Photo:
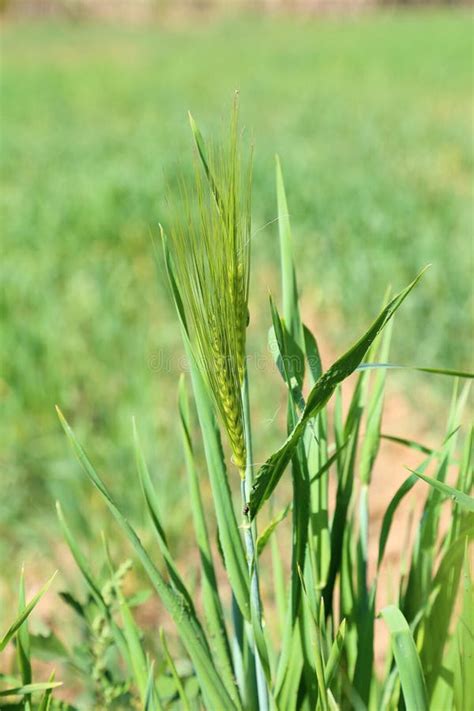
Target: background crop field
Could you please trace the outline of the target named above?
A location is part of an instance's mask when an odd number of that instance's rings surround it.
[[[130,509],[133,502],[128,483],[134,481],[130,418],[137,415],[162,499],[177,524],[187,512],[179,508],[182,462],[173,412],[181,350],[178,331],[162,275],[156,279],[150,235],[168,221],[167,192],[174,190],[176,172],[188,164],[191,148],[186,112],[190,107],[206,133],[219,126],[216,116],[227,117],[234,88],[241,90],[242,121],[255,140],[253,280],[250,344],[252,354],[266,354],[263,324],[268,325],[267,289],[276,291],[277,237],[273,155],[281,155],[288,193],[305,315],[331,354],[348,345],[376,313],[388,282],[397,290],[411,280],[420,267],[432,262],[432,269],[396,321],[392,360],[409,364],[472,368],[472,37],[467,11],[429,11],[416,14],[374,14],[356,18],[246,18],[151,28],[69,24],[10,24],[3,27],[1,87],[2,362],[1,387],[2,496],[0,500],[0,557],[30,557],[33,550],[57,539],[52,502],[58,494],[91,535],[105,525],[98,502],[89,503],[87,521],[81,512],[90,490],[83,486],[56,419],[53,405],[58,401],[102,471],[119,482]],[[270,373],[261,379],[258,417],[273,419],[279,379]],[[422,375],[407,381],[415,411],[428,409]],[[444,393],[441,381],[430,381],[441,404],[433,417],[444,425]],[[268,453],[278,422],[258,448]]]

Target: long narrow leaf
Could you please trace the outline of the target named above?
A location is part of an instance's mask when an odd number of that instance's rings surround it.
[[[401,686],[407,711],[428,711],[428,704],[424,679],[421,664],[411,631],[405,618],[398,608],[392,605],[386,607],[381,611],[381,615],[387,625],[390,633],[392,648],[400,679]]]
[[[431,367],[412,366],[406,365],[394,364],[383,362],[378,363],[374,362],[361,363],[356,370],[369,370],[373,369],[390,370],[406,370],[422,372],[436,375],[440,375],[465,379],[474,379],[474,373],[470,372],[451,369],[447,369]]]
[[[295,270],[293,261],[291,228],[284,184],[279,157],[276,155],[276,184],[278,211],[278,221],[280,244],[280,257],[282,281],[283,315],[288,330],[297,345],[303,350],[305,346],[303,331],[298,302],[298,294]],[[299,374],[302,383],[304,371]]]
[[[469,511],[474,513],[474,498],[442,481],[437,480],[419,472],[407,468],[410,472],[427,483],[432,487],[441,493],[450,498],[457,504],[463,507]]]
[[[417,476],[409,476],[398,489],[389,504],[383,518],[379,541],[379,546],[377,566],[379,568],[383,559],[384,554],[388,537],[391,527],[394,515],[401,501],[417,482]]]
[[[161,522],[158,501],[145,458],[142,451],[136,426],[134,419],[133,426],[135,454],[138,474],[148,511],[157,536],[161,552],[163,556],[172,584],[181,595],[185,598],[188,605],[195,616],[194,604],[170,552],[165,532]]]
[[[46,689],[38,707],[37,711],[49,711],[50,707],[51,707],[52,697],[53,688],[48,688],[50,689]],[[55,673],[53,670],[49,678],[49,683],[54,683]]]
[[[217,664],[229,690],[234,690],[233,695],[234,701],[239,704],[235,689],[235,682],[233,678],[230,649],[219,592],[217,580],[205,516],[191,438],[189,407],[185,385],[184,376],[181,376],[179,386],[179,409],[183,447],[185,455],[192,514],[197,545],[199,550],[201,565],[203,607],[209,628],[211,646],[215,652]]]
[[[18,665],[20,669],[23,686],[32,683],[30,652],[30,639],[27,620],[26,619],[19,629],[16,636],[17,646],[17,653]],[[22,568],[20,580],[19,599],[19,614],[26,607],[24,576],[24,569]]]
[[[434,450],[416,441],[411,439],[388,434],[381,433],[381,438],[407,447],[421,452],[430,455],[434,453]]]
[[[48,589],[56,576],[57,572],[56,571],[46,583],[23,609],[0,640],[0,652],[4,650],[9,642],[25,621],[29,616],[37,604]]]
[[[154,661],[148,664],[148,669],[146,690],[144,707],[144,711],[162,711],[163,709],[161,702],[155,688],[154,673]]]
[[[265,548],[277,526],[286,518],[288,514],[291,509],[291,505],[289,504],[281,510],[269,523],[258,537],[256,544],[257,544],[257,555],[260,556]]]
[[[176,687],[184,711],[191,711],[190,707],[182,682],[168,648],[163,628],[160,628],[160,638],[162,649]]]
[[[346,620],[343,619],[338,629],[325,666],[325,674],[326,682],[329,687],[339,664],[344,646],[346,630]]]
[[[0,697],[19,695],[23,696],[32,694],[38,692],[56,688],[62,686],[62,682],[41,682],[39,683],[35,683],[24,685],[20,687],[12,688],[8,689],[0,690]]]
[[[204,697],[210,707],[235,709],[235,707],[214,666],[202,628],[198,620],[191,612],[184,597],[174,590],[167,584],[147,553],[135,531],[124,516],[90,462],[60,410],[58,408],[58,415],[64,430],[77,457],[85,473],[91,482],[103,497],[108,507],[119,525],[127,536],[164,605],[174,622],[194,665]]]
[[[89,591],[94,601],[107,620],[119,650],[132,672],[132,663],[129,655],[128,648],[123,632],[114,620],[109,607],[105,601],[99,586],[90,570],[86,560],[77,543],[72,532],[67,524],[60,504],[56,501],[56,509],[59,522],[61,529],[74,559],[87,585]],[[82,609],[77,608],[77,604],[74,600],[74,606],[76,610],[83,614]]]
[[[379,315],[364,335],[339,359],[321,376],[309,394],[304,412],[287,439],[280,449],[271,456],[260,469],[256,477],[252,491],[249,504],[251,518],[254,518],[266,499],[272,494],[293,454],[298,443],[304,432],[307,422],[319,412],[329,400],[336,387],[355,370],[376,337],[388,322],[423,275],[424,269],[407,287],[392,299]]]

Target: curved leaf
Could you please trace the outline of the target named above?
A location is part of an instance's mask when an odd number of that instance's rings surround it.
[[[399,609],[394,604],[384,608],[380,613],[390,631],[392,648],[400,679],[401,686],[406,707],[406,711],[428,711],[428,705],[425,682],[419,656],[408,623]]]
[[[54,579],[57,573],[57,570],[43,587],[38,592],[24,608],[0,640],[0,652],[4,650],[6,646],[31,613],[34,608],[50,586]]]
[[[255,479],[249,502],[250,515],[253,519],[263,504],[273,492],[292,456],[309,420],[320,412],[332,395],[338,384],[347,378],[360,364],[365,354],[376,337],[388,322],[423,275],[424,269],[405,289],[395,296],[381,312],[363,336],[319,378],[309,395],[303,413],[285,442],[261,467]]]
[[[74,451],[84,471],[91,482],[104,498],[109,509],[129,540],[169,614],[175,623],[181,639],[193,663],[206,703],[213,708],[236,708],[227,691],[213,663],[209,648],[200,623],[188,606],[185,598],[167,584],[143,546],[136,532],[120,510],[79,443],[61,411],[57,408],[60,421]]]
[[[408,468],[410,472],[426,482],[432,487],[453,500],[457,504],[463,507],[469,511],[474,513],[474,498],[463,492],[439,480],[430,477],[418,471],[415,471]]]

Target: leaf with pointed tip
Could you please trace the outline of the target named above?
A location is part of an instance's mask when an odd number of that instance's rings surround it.
[[[62,686],[62,682],[42,682],[38,683],[35,683],[24,685],[20,687],[5,689],[0,691],[0,697],[19,695],[23,696],[32,694],[38,692],[56,688]]]
[[[382,362],[381,363],[371,362],[366,363],[361,363],[356,369],[357,371],[377,369],[386,370],[406,370],[422,372],[430,374],[439,375],[464,379],[474,379],[474,373],[460,370],[439,368],[432,367],[412,366],[394,364]]]
[[[339,664],[343,649],[346,631],[346,620],[343,619],[338,629],[325,666],[325,675],[327,686],[329,687]]]
[[[402,612],[393,604],[384,608],[380,613],[388,627],[391,637],[391,642],[405,703],[406,711],[428,711],[428,705],[426,689],[421,662],[408,624]]]
[[[134,529],[122,513],[76,438],[73,432],[60,410],[57,408],[60,421],[72,447],[85,473],[91,482],[103,497],[108,507],[119,525],[125,533],[169,614],[173,620],[183,643],[194,665],[205,700],[210,707],[236,709],[212,661],[210,651],[200,623],[187,604],[185,598],[167,584],[148,554]]]
[[[49,711],[50,707],[51,707],[53,687],[49,687],[51,688],[46,689],[38,708],[38,711]],[[54,683],[55,672],[53,671],[49,678],[49,683]]]
[[[290,222],[285,189],[279,156],[276,156],[276,185],[278,212],[278,222],[280,245],[280,257],[282,280],[283,314],[286,326],[295,344],[302,352],[305,346],[302,323],[299,309],[297,284],[292,251],[292,239]],[[304,369],[299,375],[298,380],[301,385],[304,375]]]
[[[162,649],[176,687],[184,711],[191,711],[189,703],[181,680],[172,657],[171,658],[163,628],[160,628],[160,638]]]
[[[312,380],[312,385],[314,385],[321,376],[323,372],[321,358],[316,339],[307,326],[303,325],[306,356]]]
[[[39,601],[48,589],[56,576],[57,572],[55,572],[47,582],[23,609],[0,640],[0,652],[3,651],[8,643],[20,628],[25,621],[29,616]]]
[[[190,609],[195,615],[194,605],[193,601],[180,574],[169,549],[166,535],[161,522],[158,499],[145,458],[141,447],[136,423],[134,418],[133,423],[133,431],[135,455],[137,470],[148,513],[152,522],[158,541],[169,575],[170,580],[174,588],[185,598]]]
[[[184,377],[182,374],[179,384],[179,411],[183,448],[185,456],[191,507],[197,546],[199,551],[201,565],[202,587],[202,599],[204,611],[209,631],[210,643],[216,658],[216,663],[234,701],[240,707],[240,702],[238,698],[232,666],[230,649],[216,574],[202,499],[198,474],[196,466],[192,442],[189,406]]]
[[[291,505],[289,504],[284,508],[275,516],[258,537],[256,542],[257,552],[257,556],[260,556],[268,543],[272,534],[280,522],[284,520],[291,509]]]
[[[434,450],[416,441],[411,439],[388,434],[384,433],[381,433],[380,437],[385,440],[408,447],[426,454],[430,455],[434,453]]]
[[[56,502],[57,515],[61,529],[74,559],[79,569],[85,580],[91,596],[94,602],[106,618],[111,630],[118,648],[129,666],[132,666],[123,632],[116,623],[111,614],[110,609],[103,598],[99,583],[95,580],[93,575],[89,568],[88,564],[77,543],[74,536],[67,523],[63,512],[60,503]],[[60,593],[61,597],[81,616],[85,618],[86,614],[84,607],[79,603],[68,593]]]
[[[390,302],[381,312],[364,335],[320,377],[309,394],[303,413],[285,442],[261,467],[255,479],[249,502],[250,515],[252,520],[265,502],[271,495],[278,483],[295,450],[309,420],[320,412],[332,395],[338,384],[347,378],[358,366],[376,337],[382,330],[423,275],[424,269],[408,286],[393,298]]]
[[[389,504],[383,518],[379,541],[379,548],[377,566],[379,569],[384,555],[386,544],[396,509],[402,500],[417,482],[417,477],[413,476],[409,476],[398,489]]]
[[[127,603],[128,602],[119,587],[117,592],[120,614],[122,619],[125,639],[128,646],[131,664],[130,666],[141,698],[144,703],[146,699],[147,671],[146,659],[141,639],[141,634]]]
[[[463,492],[443,482],[416,471],[406,468],[412,473],[427,483],[432,487],[441,493],[450,498],[457,504],[463,507],[469,511],[474,513],[474,498]]]
[[[304,354],[294,340],[280,316],[274,304],[272,297],[270,295],[270,306],[272,317],[272,327],[269,333],[269,347],[274,356],[275,362],[280,373],[284,381],[287,385],[294,404],[303,412],[305,404],[301,390],[301,386],[304,374]]]
[[[370,484],[371,477],[373,466],[379,450],[380,442],[380,433],[384,400],[384,396],[386,375],[386,371],[380,370],[375,375],[375,381],[372,393],[366,407],[367,413],[366,420],[365,435],[362,443],[360,455],[359,476],[362,484]],[[378,353],[379,357],[385,359],[388,357],[393,321],[388,324],[388,325],[381,337],[380,349]]]
[[[145,700],[144,707],[144,711],[162,711],[162,706],[155,688],[154,675],[154,661],[149,664],[147,682]]]
[[[30,638],[27,619],[18,630],[16,637],[18,666],[20,668],[23,686],[32,683],[32,678],[30,654],[31,651]],[[22,567],[20,582],[19,595],[19,613],[23,610],[26,604],[25,595],[24,570]]]
[[[194,140],[202,165],[218,207],[222,206],[222,201],[213,175],[210,168],[206,150],[205,141],[191,113],[188,112],[189,121]]]

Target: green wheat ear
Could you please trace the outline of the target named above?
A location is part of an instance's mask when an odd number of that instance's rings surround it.
[[[246,462],[246,452],[241,391],[245,370],[245,348],[248,319],[248,295],[250,266],[251,198],[251,155],[246,168],[242,167],[238,129],[238,104],[235,100],[228,140],[220,143],[206,144],[193,119],[189,118],[200,161],[196,162],[193,185],[181,182],[181,203],[177,206],[170,233],[170,245],[179,289],[188,321],[193,351],[206,379],[230,441],[234,460],[243,478]]]

